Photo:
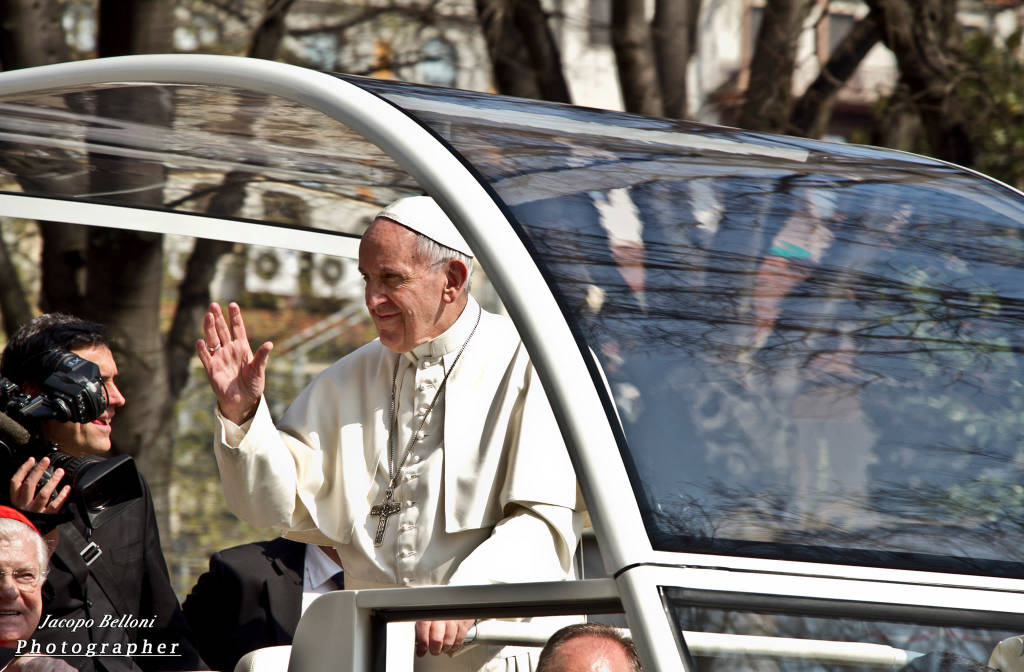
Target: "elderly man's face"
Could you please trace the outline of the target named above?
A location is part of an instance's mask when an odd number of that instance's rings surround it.
[[[16,540],[10,541],[0,540],[0,571],[4,572],[0,580],[0,646],[16,647],[18,640],[27,640],[35,630],[41,616],[42,602],[41,592],[43,583],[36,546],[26,534]],[[22,583],[15,579],[16,574],[24,580],[27,576],[26,572],[31,572],[35,577],[35,583]]]
[[[125,398],[117,387],[115,380],[118,370],[111,350],[105,346],[90,346],[71,350],[77,355],[96,364],[99,368],[107,392],[108,402],[106,410],[95,420],[90,423],[80,423],[48,421],[43,424],[48,439],[56,443],[61,450],[77,457],[84,455],[106,455],[111,450],[111,423],[117,409],[125,405]]]
[[[377,219],[362,237],[359,250],[359,269],[365,281],[365,302],[378,332],[381,343],[394,352],[408,352],[418,345],[439,336],[449,325],[441,322],[444,307],[443,294],[446,283],[446,277],[443,266],[432,267],[416,253],[417,235],[410,230],[387,219]]]

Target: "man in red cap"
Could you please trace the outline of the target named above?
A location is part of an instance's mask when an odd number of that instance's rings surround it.
[[[35,527],[19,512],[7,506],[0,506],[0,647],[17,647],[19,640],[26,641],[38,625],[42,609],[41,589],[48,566],[48,553],[45,543]]]
[[[6,664],[5,670],[9,672],[73,672],[74,668],[59,659],[42,656],[16,656],[23,649],[37,627],[42,611],[42,587],[47,573],[49,553],[46,543],[35,527],[23,514],[7,506],[0,506],[0,648],[0,663]]]

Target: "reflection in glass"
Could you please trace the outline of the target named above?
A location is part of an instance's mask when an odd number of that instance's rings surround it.
[[[851,672],[859,670],[899,670],[905,672],[960,672],[988,670],[986,664],[999,643],[1019,633],[972,627],[850,618],[833,618],[782,613],[763,613],[687,606],[682,590],[665,587],[663,596],[670,617],[683,638],[699,672],[735,671],[778,672]]]
[[[347,127],[303,105],[246,90],[197,86],[107,85],[0,100],[0,190],[122,204],[139,202],[140,189],[159,197],[146,206],[291,224],[315,229],[358,233],[381,206],[403,195],[421,192],[413,179],[386,154]],[[303,217],[296,219],[289,211],[267,206],[283,200],[299,201]],[[150,167],[144,176],[140,166]]]
[[[926,159],[872,148],[837,145],[467,93],[441,95],[425,87],[370,83],[375,90],[406,108],[450,142],[505,202],[572,324],[602,390],[605,379],[624,438],[624,454],[654,545],[659,550],[708,552],[1022,576],[1024,501],[1024,401],[1021,362],[1024,291],[1024,210],[1018,195],[993,182]]]

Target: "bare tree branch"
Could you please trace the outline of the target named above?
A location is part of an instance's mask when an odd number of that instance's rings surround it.
[[[290,36],[303,36],[327,33],[336,33],[341,34],[354,27],[371,20],[381,15],[393,12],[405,12],[409,8],[375,6],[363,10],[351,18],[342,21],[338,21],[305,28],[291,28],[287,31]]]
[[[434,0],[424,5],[386,4],[363,8],[357,13],[346,19],[302,28],[291,28],[286,31],[288,35],[297,37],[327,33],[336,34],[343,34],[352,28],[372,20],[377,17],[388,14],[393,14],[406,17],[423,25],[432,25],[438,22],[437,8],[438,0]],[[445,23],[471,26],[478,23],[477,19],[458,15],[444,17]]]
[[[853,25],[849,31],[835,48],[828,61],[822,68],[818,77],[808,87],[795,106],[790,117],[789,132],[806,137],[821,137],[827,127],[838,93],[854,73],[867,54],[879,41],[877,26],[870,13]]]
[[[253,19],[238,7],[241,5],[235,0],[204,0],[205,4],[209,5],[228,16],[230,16],[243,23],[248,23]]]

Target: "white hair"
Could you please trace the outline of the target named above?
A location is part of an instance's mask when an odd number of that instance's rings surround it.
[[[471,287],[472,275],[474,267],[474,262],[473,258],[441,244],[421,233],[413,231],[417,237],[417,253],[431,266],[443,264],[453,260],[461,261],[467,267],[467,276],[463,291],[468,294]]]
[[[13,542],[24,540],[29,537],[35,545],[40,573],[45,574],[48,570],[49,550],[43,537],[23,522],[10,518],[0,518],[0,541]]]

